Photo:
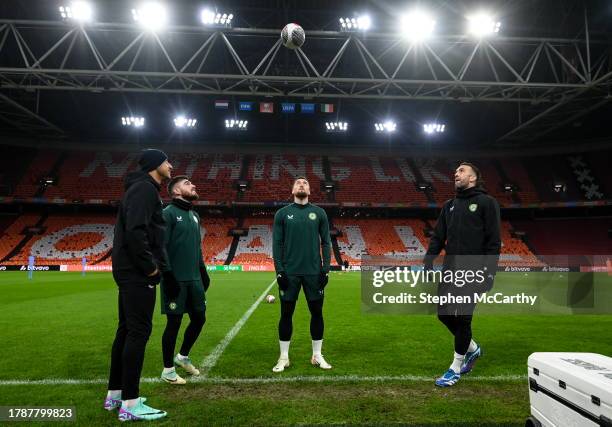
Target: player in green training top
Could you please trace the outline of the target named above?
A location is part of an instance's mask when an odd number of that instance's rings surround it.
[[[176,176],[168,184],[168,192],[173,202],[162,211],[166,225],[165,246],[168,258],[167,267],[174,273],[168,277],[174,277],[180,288],[178,295],[173,297],[166,292],[166,275],[161,280],[162,311],[167,317],[167,324],[162,337],[162,348],[164,367],[161,377],[163,381],[173,384],[186,384],[185,380],[176,373],[175,364],[183,369],[190,375],[200,375],[199,371],[192,363],[188,356],[204,325],[206,304],[205,292],[211,284],[202,255],[201,242],[200,220],[198,215],[193,209],[192,201],[197,200],[198,196],[196,189],[187,176]],[[178,354],[173,358],[178,334],[184,312],[189,314],[190,322],[185,331],[182,345]]]
[[[272,372],[281,372],[290,365],[288,353],[292,331],[292,319],[300,289],[303,288],[311,315],[310,328],[313,353],[310,363],[323,369],[332,369],[321,354],[324,326],[322,310],[324,298],[324,289],[327,284],[330,265],[331,247],[328,218],[324,210],[309,203],[310,187],[306,178],[298,177],[293,184],[292,192],[294,203],[279,209],[274,217],[273,236],[273,255],[281,303],[281,314],[279,325],[280,356]]]

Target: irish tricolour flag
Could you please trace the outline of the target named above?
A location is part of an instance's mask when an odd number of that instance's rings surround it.
[[[321,104],[321,112],[326,113],[333,113],[334,107],[333,109],[333,104]]]

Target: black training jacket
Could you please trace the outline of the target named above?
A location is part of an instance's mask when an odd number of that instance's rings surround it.
[[[445,202],[432,235],[425,259],[426,265],[431,262],[444,248],[447,255],[444,262],[445,267],[452,268],[458,268],[465,264],[474,265],[474,260],[482,266],[486,266],[490,273],[495,275],[501,247],[501,226],[499,205],[495,199],[486,193],[484,189],[477,187],[457,192],[456,197]],[[476,257],[453,257],[456,255],[476,255]]]
[[[148,277],[157,267],[160,272],[166,270],[166,258],[164,246],[164,239],[165,225],[162,213],[162,202],[159,194],[160,186],[148,173],[139,171],[128,174],[125,180],[125,192],[120,204],[114,231],[112,258],[113,277],[119,285],[129,284],[144,285],[155,284],[159,282],[159,275]]]

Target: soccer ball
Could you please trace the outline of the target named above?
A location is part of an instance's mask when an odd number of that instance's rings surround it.
[[[300,48],[304,44],[305,40],[305,33],[303,29],[300,25],[294,23],[290,23],[285,26],[281,32],[281,39],[284,46],[290,49],[295,49]]]
[[[275,302],[275,297],[272,295],[267,295],[266,297],[266,301],[270,304]]]

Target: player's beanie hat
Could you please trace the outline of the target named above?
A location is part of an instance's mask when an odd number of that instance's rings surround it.
[[[142,171],[149,172],[159,167],[162,163],[168,159],[167,155],[163,151],[155,149],[146,149],[142,151],[142,152],[138,162]]]

